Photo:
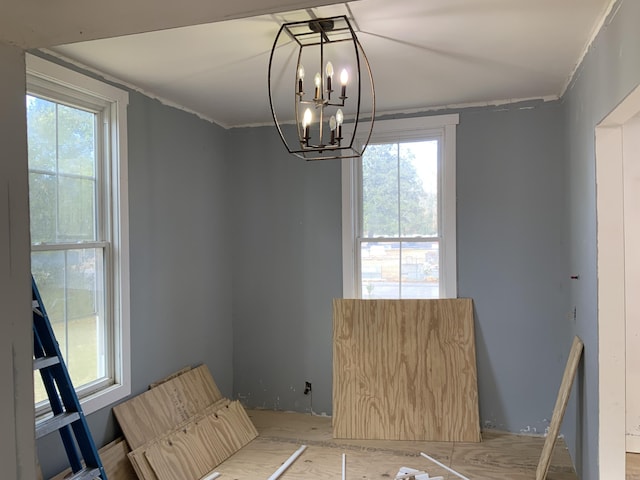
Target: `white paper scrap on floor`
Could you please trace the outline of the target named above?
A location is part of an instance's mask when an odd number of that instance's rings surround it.
[[[396,480],[444,480],[442,476],[434,477],[430,477],[428,473],[424,471],[414,469],[406,467],[402,467],[399,471],[395,479]]]

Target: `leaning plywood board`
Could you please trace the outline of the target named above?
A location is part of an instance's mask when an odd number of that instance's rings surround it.
[[[536,472],[536,480],[542,480],[546,479],[549,468],[554,447],[558,437],[559,431],[569,398],[570,393],[583,350],[583,343],[580,338],[575,336],[563,376],[549,428]]]
[[[155,443],[190,425],[193,422],[199,421],[205,416],[214,413],[223,408],[228,406],[231,401],[223,398],[208,407],[200,413],[192,417],[188,420],[179,425],[174,429],[152,440],[130,452],[128,455],[130,461],[139,479],[146,480],[157,480],[157,476],[149,463],[145,454],[146,449]]]
[[[191,370],[191,366],[187,366],[180,369],[180,370],[173,373],[162,379],[150,384],[148,389],[154,388],[175,378]]]
[[[178,430],[156,441],[150,443],[145,449],[145,455],[156,476],[160,480],[174,480],[178,478],[182,480],[198,480],[247,444],[257,436],[257,432],[241,405],[236,401],[214,413],[200,416]]]
[[[105,470],[106,475],[109,480],[139,480],[127,456],[129,449],[124,439],[118,439],[106,445],[99,450],[99,455]],[[71,468],[52,478],[51,480],[62,480],[71,476]]]
[[[336,299],[333,304],[334,323],[333,338],[333,432],[334,438],[478,442],[481,438],[480,433],[472,299],[410,300],[362,300]]]
[[[156,437],[169,431],[215,402],[222,397],[206,365],[201,365],[151,389],[117,406],[113,410],[131,449],[136,449]]]

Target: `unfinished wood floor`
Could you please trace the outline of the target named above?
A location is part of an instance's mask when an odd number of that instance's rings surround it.
[[[347,480],[369,480],[394,478],[402,466],[424,470],[431,476],[441,475],[447,480],[456,480],[457,477],[420,456],[422,451],[473,480],[533,480],[545,438],[513,435],[491,432],[484,434],[482,443],[460,443],[397,441],[336,440],[332,438],[331,418],[303,414],[255,410],[249,410],[248,414],[259,432],[259,437],[215,469],[226,478],[237,480],[254,480],[258,478],[269,478],[289,456],[303,443],[309,447],[280,478],[284,480],[302,479],[337,480],[341,479],[341,460],[343,451],[347,456]],[[564,442],[559,440],[553,455],[548,480],[577,480]]]

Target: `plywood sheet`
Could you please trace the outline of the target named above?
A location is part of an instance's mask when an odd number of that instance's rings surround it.
[[[99,449],[99,455],[107,476],[108,480],[139,480],[127,456],[129,449],[124,439],[118,439],[110,443]],[[72,475],[71,469],[67,469],[50,480],[64,480]]]
[[[480,437],[473,311],[472,299],[408,300],[373,300],[335,299],[333,305],[334,324],[333,337],[333,433],[335,438],[479,442]]]
[[[179,370],[158,381],[154,382],[149,385],[149,389],[154,388],[159,385],[166,382],[171,380],[191,370],[191,366],[186,366]]]
[[[156,438],[130,452],[128,455],[130,462],[140,480],[159,480],[156,475],[145,454],[147,448],[164,438],[187,426],[192,422],[196,422],[205,416],[216,412],[222,408],[227,407],[230,402],[228,399],[223,398],[208,407],[202,412],[179,425],[171,431],[167,432],[162,436]]]
[[[583,350],[583,343],[580,338],[576,336],[573,342],[563,376],[555,406],[550,424],[536,472],[536,480],[544,480],[547,476],[554,447],[558,437],[559,431],[569,398],[571,389]]]
[[[145,456],[152,468],[158,480],[192,479],[197,480],[210,472],[217,466],[247,444],[257,436],[257,432],[243,408],[237,400],[227,406],[215,412],[198,416],[180,429],[153,442],[145,447]]]
[[[201,365],[159,385],[117,406],[113,410],[131,449],[136,449],[151,440],[171,430],[218,400],[222,397],[206,365]]]

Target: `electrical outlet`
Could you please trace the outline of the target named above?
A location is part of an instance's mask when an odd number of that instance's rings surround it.
[[[304,395],[308,395],[312,390],[312,386],[311,382],[305,381]]]

